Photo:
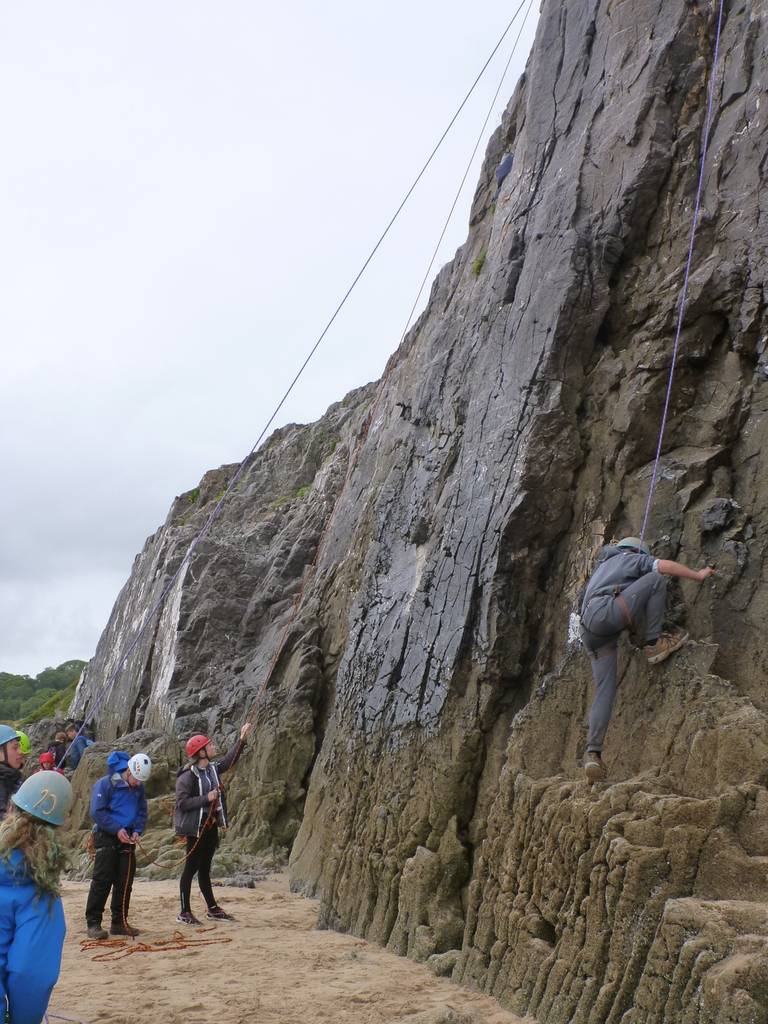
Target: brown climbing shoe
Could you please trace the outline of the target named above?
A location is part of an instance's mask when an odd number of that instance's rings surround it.
[[[644,650],[649,664],[654,665],[662,662],[685,644],[689,637],[688,632],[677,632],[675,633],[663,633],[654,644],[647,645]]]
[[[88,939],[95,940],[102,940],[108,938],[108,932],[99,925],[95,924],[92,924],[87,926],[87,933]]]
[[[587,752],[584,762],[584,768],[587,779],[590,784],[606,780],[608,772],[599,752]]]
[[[124,923],[112,923],[110,930],[110,934],[113,936],[123,936],[134,937],[139,934],[139,930],[133,927],[126,922]]]

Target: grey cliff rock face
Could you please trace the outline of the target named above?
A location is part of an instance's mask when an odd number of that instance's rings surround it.
[[[578,767],[591,688],[587,660],[569,643],[567,623],[588,566],[605,537],[638,531],[651,473],[690,231],[714,30],[712,9],[700,3],[545,0],[530,63],[489,146],[473,206],[468,240],[434,283],[428,307],[377,383],[350,395],[313,426],[284,428],[252,459],[246,474],[98,715],[102,737],[146,727],[184,734],[199,728],[230,736],[246,711],[254,709],[256,737],[230,785],[234,841],[250,852],[272,845],[290,847],[293,884],[321,898],[321,921],[390,945],[549,1023],[768,1022],[768,882],[768,767],[765,539],[768,524],[766,296],[768,233],[768,4],[727,5],[714,124],[685,327],[650,534],[660,556],[719,566],[714,584],[679,586],[672,611],[701,640],[656,670],[625,645],[621,691],[607,744],[611,784],[588,789]],[[232,470],[224,466],[175,501],[165,525],[146,543],[78,691],[76,711],[87,708],[141,615],[172,574]],[[495,167],[508,149],[515,162],[495,203]]]

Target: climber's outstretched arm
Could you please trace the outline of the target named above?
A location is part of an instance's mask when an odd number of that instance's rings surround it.
[[[663,574],[702,582],[714,573],[715,569],[711,567],[705,567],[699,570],[694,570],[689,568],[683,564],[675,561],[658,559],[658,571]]]

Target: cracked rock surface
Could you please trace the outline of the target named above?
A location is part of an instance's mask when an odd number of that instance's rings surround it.
[[[96,717],[104,738],[141,728],[184,734],[200,730],[231,738],[245,713],[253,708],[256,734],[230,785],[233,844],[244,852],[290,848],[293,886],[320,897],[321,923],[372,938],[551,1024],[768,1024],[768,767],[765,539],[768,522],[768,335],[765,318],[768,235],[768,3],[726,4],[713,128],[686,317],[650,531],[657,556],[719,567],[712,585],[677,584],[669,612],[697,641],[656,669],[624,642],[620,693],[606,748],[610,783],[588,789],[580,769],[591,686],[587,659],[569,643],[568,620],[594,555],[605,539],[638,531],[652,469],[691,226],[714,35],[713,9],[702,2],[544,1],[532,57],[487,151],[464,245],[434,281],[429,305],[377,382],[348,396],[315,425],[285,427],[258,453]],[[143,612],[169,580],[232,473],[224,466],[180,498],[138,558],[76,697],[76,711],[90,706]],[[508,149],[515,162],[495,202],[495,167]]]

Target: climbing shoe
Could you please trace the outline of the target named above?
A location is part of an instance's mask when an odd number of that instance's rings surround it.
[[[87,933],[88,939],[95,940],[100,940],[108,938],[108,932],[99,925],[97,924],[90,924],[87,928]]]
[[[208,910],[206,915],[207,919],[225,921],[234,921],[235,919],[221,908],[217,906]]]
[[[110,928],[110,934],[113,936],[121,936],[134,937],[139,934],[139,930],[133,927],[126,922],[113,922]]]
[[[196,918],[191,912],[181,912],[177,917],[176,922],[186,925],[201,925],[201,921]]]
[[[654,644],[650,644],[645,647],[644,651],[649,664],[654,665],[662,662],[685,644],[689,637],[688,632],[678,632],[674,633],[663,633]]]
[[[586,776],[589,783],[593,784],[607,779],[607,769],[603,761],[599,752],[587,752],[584,762],[584,767]]]

